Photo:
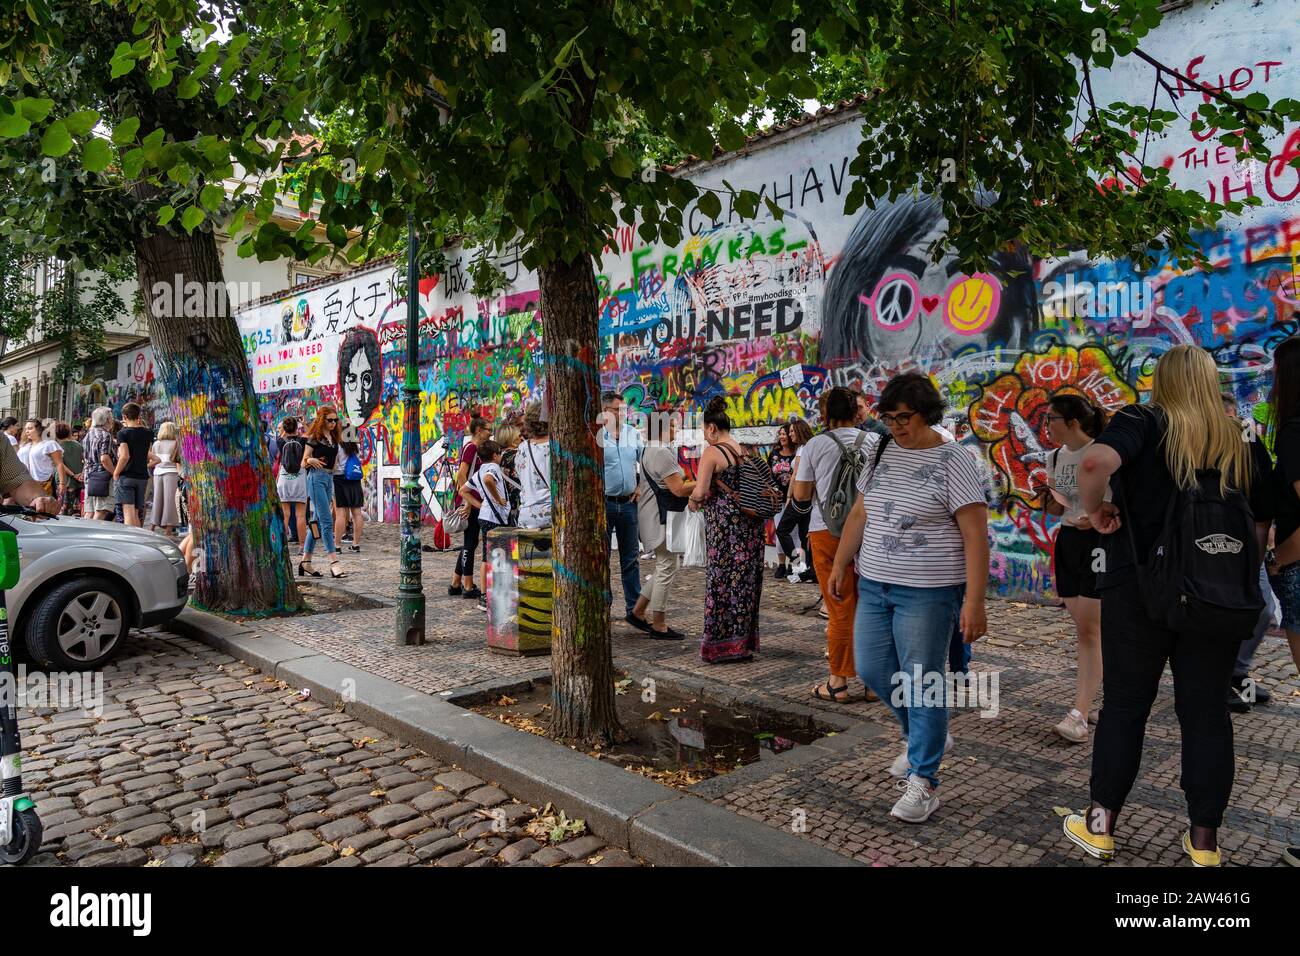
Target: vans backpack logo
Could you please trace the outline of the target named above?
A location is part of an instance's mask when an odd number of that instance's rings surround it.
[[[1239,554],[1243,547],[1243,542],[1227,534],[1215,533],[1196,539],[1195,544],[1203,551],[1210,555],[1225,554]]]

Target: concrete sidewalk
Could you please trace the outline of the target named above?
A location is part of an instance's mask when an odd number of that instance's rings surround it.
[[[991,601],[989,637],[975,645],[974,672],[999,675],[1000,707],[996,716],[982,717],[973,709],[958,711],[951,725],[957,746],[944,759],[941,809],[925,826],[909,826],[889,817],[897,782],[884,771],[900,747],[893,720],[881,703],[828,704],[813,700],[810,689],[825,676],[824,621],[810,607],[819,596],[816,586],[765,580],[760,655],[749,665],[708,666],[698,659],[704,572],[688,568],[678,574],[670,622],[690,636],[681,643],[651,641],[624,623],[618,573],[613,573],[615,664],[638,677],[647,675],[741,701],[748,699],[785,709],[806,708],[845,727],[840,734],[696,785],[691,791],[724,809],[869,865],[1098,865],[1069,848],[1060,835],[1060,810],[1085,806],[1092,747],[1066,744],[1052,732],[1073,694],[1074,647],[1070,622],[1063,609]],[[392,607],[263,621],[238,629],[245,637],[338,663],[330,679],[353,671],[399,685],[412,707],[426,694],[425,710],[439,710],[455,692],[548,672],[549,658],[509,658],[486,652],[483,614],[472,601],[446,596],[455,553],[423,554],[429,645],[396,648]],[[1235,718],[1238,779],[1220,842],[1232,864],[1274,865],[1284,844],[1300,842],[1300,687],[1284,640],[1271,636],[1260,647],[1254,676],[1274,694],[1274,703]],[[1179,848],[1186,807],[1179,787],[1180,737],[1173,711],[1172,686],[1168,677],[1151,716],[1143,767],[1118,833],[1124,865],[1189,865]],[[362,554],[342,557],[350,577],[329,583],[389,603],[398,591],[397,527],[367,526]],[[557,747],[538,738],[527,746]]]

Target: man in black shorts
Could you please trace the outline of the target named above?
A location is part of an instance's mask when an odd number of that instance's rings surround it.
[[[119,454],[113,477],[117,483],[117,502],[122,505],[124,524],[141,528],[147,486],[149,481],[148,464],[148,454],[154,440],[154,433],[141,420],[142,411],[139,404],[132,402],[123,406],[124,427],[118,432]]]

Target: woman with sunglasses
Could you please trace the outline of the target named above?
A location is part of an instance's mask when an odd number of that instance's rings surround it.
[[[1101,686],[1102,670],[1100,617],[1101,605],[1094,568],[1101,545],[1097,531],[1093,528],[1078,496],[1077,477],[1079,463],[1106,425],[1106,413],[1078,395],[1064,394],[1052,398],[1046,418],[1049,438],[1057,447],[1047,456],[1048,480],[1040,495],[1045,512],[1062,518],[1056,535],[1053,560],[1056,591],[1076,625],[1078,640],[1078,658],[1074,706],[1053,729],[1065,740],[1081,744],[1089,741],[1089,724],[1092,702]]]
[[[303,460],[303,466],[307,471],[307,491],[314,522],[309,520],[302,561],[298,565],[298,574],[318,577],[322,574],[312,568],[311,559],[318,533],[323,540],[329,559],[331,577],[338,578],[347,576],[339,566],[334,536],[334,523],[332,509],[334,484],[333,475],[342,439],[339,414],[332,406],[318,408],[315,418],[306,431],[307,456]]]
[[[986,626],[985,594],[989,567],[988,512],[985,477],[973,454],[935,430],[943,416],[944,402],[929,378],[911,371],[892,378],[878,401],[879,420],[891,430],[888,436],[866,435],[866,462],[859,477],[857,499],[845,522],[831,573],[832,594],[839,599],[848,594],[854,563],[858,573],[854,644],[856,670],[864,683],[892,709],[908,746],[889,768],[903,792],[890,814],[907,823],[923,823],[938,809],[938,772],[945,749],[949,746],[947,701],[926,703],[924,691],[931,674],[944,675],[954,625],[959,623],[967,644],[983,636]]]

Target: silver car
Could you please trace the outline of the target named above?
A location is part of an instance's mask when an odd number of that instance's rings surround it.
[[[18,584],[5,594],[14,635],[25,643],[34,661],[54,670],[90,670],[105,664],[122,648],[130,628],[160,625],[174,618],[187,603],[189,578],[182,553],[172,541],[156,533],[114,523],[67,517],[40,519],[0,513],[0,528],[17,531],[21,572]]]

